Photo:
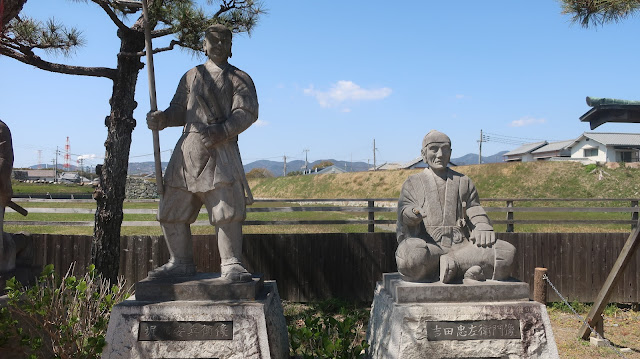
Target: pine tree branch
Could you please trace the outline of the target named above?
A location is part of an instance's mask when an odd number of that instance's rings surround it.
[[[177,45],[184,46],[181,42],[176,40],[172,40],[169,46],[165,47],[157,48],[153,50],[153,54],[161,53],[162,52],[169,51],[174,49],[175,45]],[[146,51],[140,51],[142,52],[132,53],[127,53],[123,52],[119,53],[119,55],[128,56],[138,57],[142,57],[146,56]]]
[[[40,69],[52,72],[66,74],[108,78],[112,80],[115,80],[117,72],[115,69],[100,67],[88,67],[67,65],[49,62],[32,53],[27,52],[27,54],[14,50],[4,46],[0,46],[0,54],[15,59],[19,61],[36,67]]]
[[[108,2],[103,0],[90,0],[95,3],[102,8],[112,21],[119,29],[124,30],[130,30],[128,26],[127,26],[119,19],[117,15],[109,6]]]
[[[156,38],[165,36],[173,34],[175,31],[174,29],[170,28],[164,28],[162,29],[154,30],[151,32],[152,38]]]
[[[237,8],[236,1],[234,0],[224,0],[220,6],[220,8],[213,16],[213,18],[217,18],[224,13],[232,9]],[[244,1],[238,1],[243,5]]]

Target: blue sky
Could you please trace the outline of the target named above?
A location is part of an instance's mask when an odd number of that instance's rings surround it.
[[[373,161],[373,139],[377,148],[377,163],[407,161],[419,155],[421,139],[431,128],[443,131],[453,139],[453,158],[477,151],[480,131],[529,141],[574,139],[590,128],[577,119],[590,108],[585,103],[586,96],[640,100],[638,63],[640,54],[636,41],[640,34],[640,22],[636,18],[594,29],[583,29],[561,13],[560,3],[553,0],[523,1],[403,1],[398,5],[388,1],[281,0],[263,2],[270,12],[261,18],[252,35],[235,35],[231,63],[247,72],[256,84],[260,105],[259,121],[241,135],[239,141],[244,163],[261,160],[303,159],[307,148],[309,160],[332,158],[340,160]],[[69,136],[73,163],[82,154],[85,166],[102,163],[111,83],[105,79],[49,73],[0,56],[0,117],[12,130],[16,167],[37,164],[39,149],[44,163],[52,163],[57,145],[62,151]],[[44,20],[50,16],[82,30],[87,43],[70,58],[43,54],[46,59],[86,66],[115,66],[118,44],[115,27],[94,4],[61,0],[29,0],[22,14]],[[182,50],[159,54],[154,58],[159,108],[167,107],[182,74],[204,60]],[[138,78],[136,121],[131,150],[131,162],[152,161],[152,136],[144,121],[149,105],[147,78],[145,69]],[[181,133],[178,128],[162,130],[160,140],[165,161]],[[597,132],[640,132],[640,124],[605,124]],[[484,142],[483,154],[488,155],[518,147],[514,144]]]

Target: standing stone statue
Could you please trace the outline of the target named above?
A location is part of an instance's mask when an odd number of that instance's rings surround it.
[[[236,137],[258,119],[258,102],[255,87],[250,76],[228,63],[228,59],[231,55],[232,37],[231,31],[222,25],[213,25],[205,30],[204,50],[209,59],[205,63],[189,70],[181,79],[170,105],[165,111],[150,112],[147,117],[148,127],[153,130],[161,130],[170,126],[184,126],[183,134],[176,145],[164,176],[164,194],[159,205],[158,219],[162,227],[171,258],[168,263],[150,272],[149,278],[184,276],[194,275],[196,270],[193,258],[190,224],[195,221],[203,203],[208,211],[210,223],[215,226],[221,260],[221,276],[234,282],[251,282],[252,275],[242,266],[242,223],[246,217],[245,190],[249,200],[251,195],[242,166]]]
[[[424,138],[422,144],[422,156],[429,167],[422,172],[410,176],[403,185],[400,196],[398,206],[397,239],[399,243],[396,253],[396,259],[399,272],[404,280],[417,282],[439,280],[445,283],[451,283],[462,279],[481,281],[488,279],[503,280],[510,277],[515,249],[510,243],[497,239],[485,211],[480,205],[476,188],[468,177],[447,167],[451,154],[451,142],[448,136],[432,129]]]
[[[0,239],[0,272],[7,272],[15,269],[16,250],[14,241],[10,234],[5,234],[3,226],[4,220],[5,207],[9,205],[13,195],[11,181],[11,175],[13,167],[14,155],[12,145],[12,137],[9,128],[4,122],[0,120],[0,213],[0,235],[3,235]]]

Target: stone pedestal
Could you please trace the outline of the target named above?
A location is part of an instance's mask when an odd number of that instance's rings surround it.
[[[260,277],[249,283],[230,283],[210,274],[200,274],[187,280],[146,280],[138,283],[137,289],[145,300],[133,297],[115,306],[112,312],[106,337],[107,344],[101,357],[110,359],[133,358],[210,358],[227,359],[288,358],[289,350],[287,330],[280,299],[275,281],[263,282]],[[214,298],[205,301],[206,296]]]
[[[461,284],[423,283],[404,282],[397,273],[384,274],[383,281],[378,283],[374,297],[367,335],[369,345],[368,354],[374,359],[438,358],[559,358],[549,319],[545,306],[528,300],[528,284],[520,282],[503,282],[491,281]]]

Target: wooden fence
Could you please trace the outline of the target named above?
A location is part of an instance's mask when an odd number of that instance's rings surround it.
[[[244,236],[244,258],[249,270],[254,273],[262,273],[265,279],[276,280],[282,299],[301,302],[332,298],[367,301],[372,299],[375,282],[381,280],[382,273],[396,271],[394,252],[396,247],[395,233],[332,233],[328,234],[249,234]],[[534,268],[540,266],[548,268],[550,279],[563,295],[571,300],[593,302],[623,246],[628,234],[618,233],[498,233],[498,237],[515,245],[517,250],[515,277],[532,285]],[[32,265],[37,266],[53,263],[59,272],[63,272],[76,260],[78,275],[90,260],[91,236],[33,235],[26,236],[32,249]],[[120,274],[131,284],[145,277],[148,271],[168,261],[168,252],[161,236],[133,236],[121,238]],[[640,303],[640,253],[635,253],[610,300],[614,302]],[[193,237],[195,259],[199,271],[219,272],[219,256],[215,236],[198,235]],[[559,301],[558,297],[550,289],[548,297],[550,301]]]
[[[637,222],[640,210],[638,199],[556,199],[550,198],[544,199],[486,198],[481,201],[485,203],[505,202],[505,207],[484,207],[488,213],[497,212],[505,213],[507,217],[503,220],[495,219],[491,221],[495,224],[506,224],[506,232],[515,232],[515,224],[546,224],[550,225],[567,224],[626,224],[633,228]],[[397,198],[357,198],[355,199],[256,199],[257,204],[265,204],[274,203],[274,206],[252,206],[247,208],[247,213],[318,212],[336,212],[354,214],[363,214],[361,219],[301,220],[246,220],[243,225],[323,225],[346,224],[367,224],[367,232],[374,232],[377,224],[396,224],[395,217]],[[629,220],[615,219],[520,219],[514,218],[516,213],[546,213],[551,217],[558,213],[630,213]],[[73,226],[93,226],[95,221],[35,221],[27,220],[7,220],[4,225],[42,226],[46,225]],[[585,202],[590,204],[601,203],[629,203],[629,206],[566,206],[560,207],[540,206],[536,207],[526,206],[517,207],[516,203],[528,203],[554,203]],[[84,208],[29,208],[29,213],[75,213],[94,214],[96,209]],[[158,222],[125,220],[122,226],[159,226]],[[157,214],[157,209],[125,209],[123,214]],[[51,202],[51,199],[15,198],[15,202]],[[52,201],[74,203],[93,203],[93,200],[81,199],[52,200]],[[375,219],[376,213],[392,213],[393,219]],[[198,220],[193,225],[200,226],[209,224],[208,220]],[[296,203],[302,206],[280,206],[281,203]],[[129,202],[155,202],[155,200],[133,200]],[[335,203],[346,203],[351,205],[339,206]],[[207,213],[204,208],[200,213]],[[8,213],[13,209],[7,208]]]

